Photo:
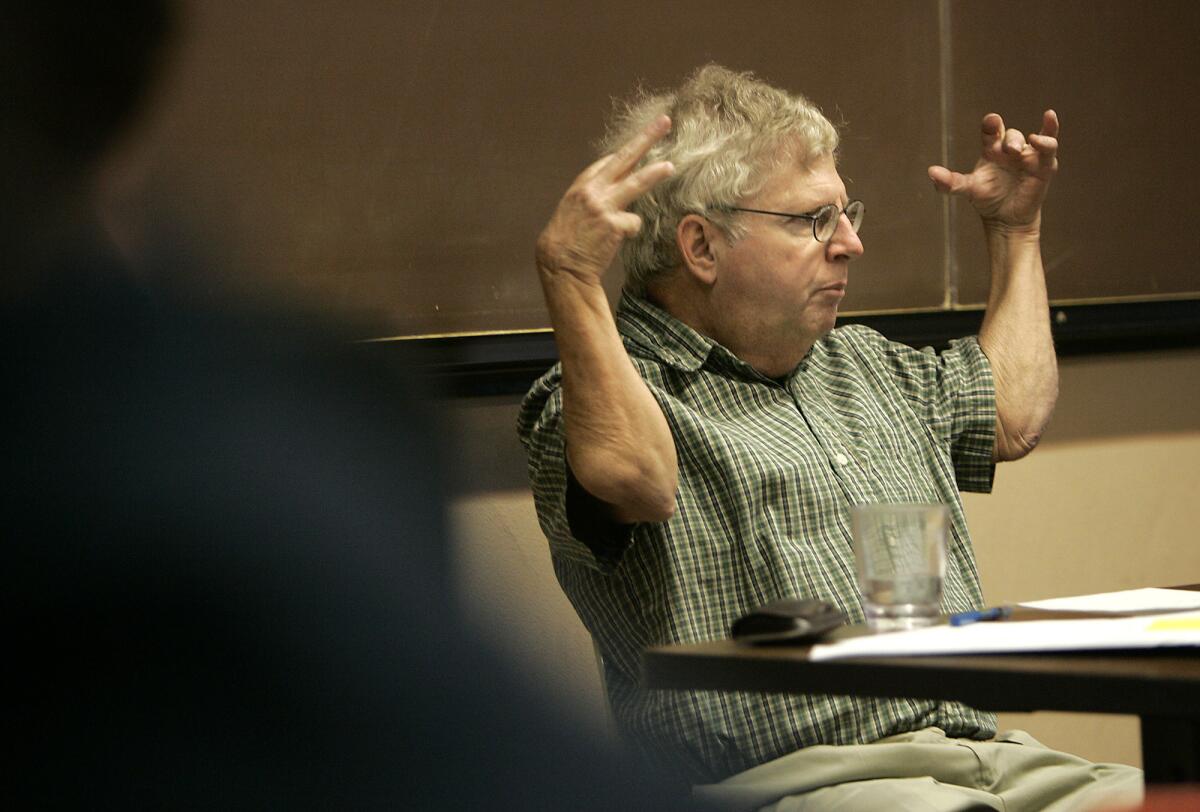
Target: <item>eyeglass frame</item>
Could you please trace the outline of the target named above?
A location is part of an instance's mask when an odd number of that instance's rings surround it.
[[[854,219],[850,219],[852,231],[857,234],[861,226],[863,217],[865,217],[865,203],[859,199],[854,199],[847,202],[846,206],[839,209],[837,215],[833,220],[835,224],[827,239],[823,240],[817,235],[817,224],[821,217],[820,213],[830,208],[838,209],[837,205],[832,203],[819,207],[816,214],[782,212],[734,206],[718,206],[713,208],[721,211],[755,213],[807,220],[811,222],[814,240],[823,244],[830,241],[837,232],[836,224],[840,217],[853,205],[857,203],[862,207],[857,225]]]

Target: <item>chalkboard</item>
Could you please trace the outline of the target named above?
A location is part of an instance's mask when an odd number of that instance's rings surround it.
[[[1036,126],[1045,107],[1057,108],[1062,120],[1062,169],[1045,212],[1045,254],[1052,300],[1063,303],[1200,298],[1200,227],[1194,221],[1200,115],[1200,4],[1178,2],[909,0],[851,3],[600,0],[586,4],[453,0],[446,2],[193,0],[185,5],[178,42],[144,127],[113,162],[105,188],[107,221],[131,252],[185,251],[198,257],[212,292],[297,292],[333,316],[369,323],[377,336],[458,336],[543,330],[548,322],[531,262],[533,240],[567,184],[589,161],[614,97],[624,97],[638,84],[669,88],[705,61],[716,61],[809,95],[843,131],[840,165],[851,195],[868,202],[864,257],[853,264],[844,313],[948,312],[979,307],[986,300],[987,260],[974,214],[937,196],[924,172],[930,163],[973,164],[982,114],[995,110],[1020,129]]]

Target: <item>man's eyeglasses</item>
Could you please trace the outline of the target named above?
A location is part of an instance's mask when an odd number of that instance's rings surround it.
[[[835,235],[841,215],[845,213],[855,234],[861,226],[865,211],[865,205],[860,199],[847,202],[845,209],[841,209],[834,204],[828,204],[811,213],[790,213],[739,207],[720,207],[722,210],[762,214],[811,221],[814,238],[819,242],[828,242]]]

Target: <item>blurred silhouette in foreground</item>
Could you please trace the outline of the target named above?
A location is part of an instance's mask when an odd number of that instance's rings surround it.
[[[92,170],[146,93],[176,18],[164,2],[117,0],[96,6],[52,2],[10,11],[0,35],[0,65],[6,114],[0,144],[0,186],[4,191],[2,316],[6,380],[3,598],[9,670],[17,676],[4,708],[18,753],[2,789],[5,806],[228,808],[661,808],[672,805],[637,768],[563,728],[562,713],[517,684],[515,676],[461,630],[452,607],[435,439],[423,403],[394,362],[354,347],[343,332],[293,314],[205,309],[167,290],[136,283],[99,234],[88,203]]]

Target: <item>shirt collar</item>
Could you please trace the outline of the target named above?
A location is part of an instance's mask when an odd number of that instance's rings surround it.
[[[716,367],[752,380],[769,380],[713,339],[700,333],[662,309],[645,299],[622,292],[616,315],[618,326],[627,346],[632,346],[672,367],[694,373],[711,360]]]
[[[669,365],[685,371],[693,372],[702,367],[717,344],[711,339],[703,335],[645,299],[623,292],[615,312],[619,330],[628,345],[634,346]]]
[[[717,365],[750,380],[771,380],[722,345],[700,332],[696,331],[660,307],[639,296],[632,295],[623,290],[617,305],[617,326],[627,349],[638,348],[643,353],[685,372],[695,372],[711,359]],[[821,341],[817,341],[793,370],[782,379],[774,382],[786,387],[800,374],[805,372],[817,347],[825,341],[823,336]]]

